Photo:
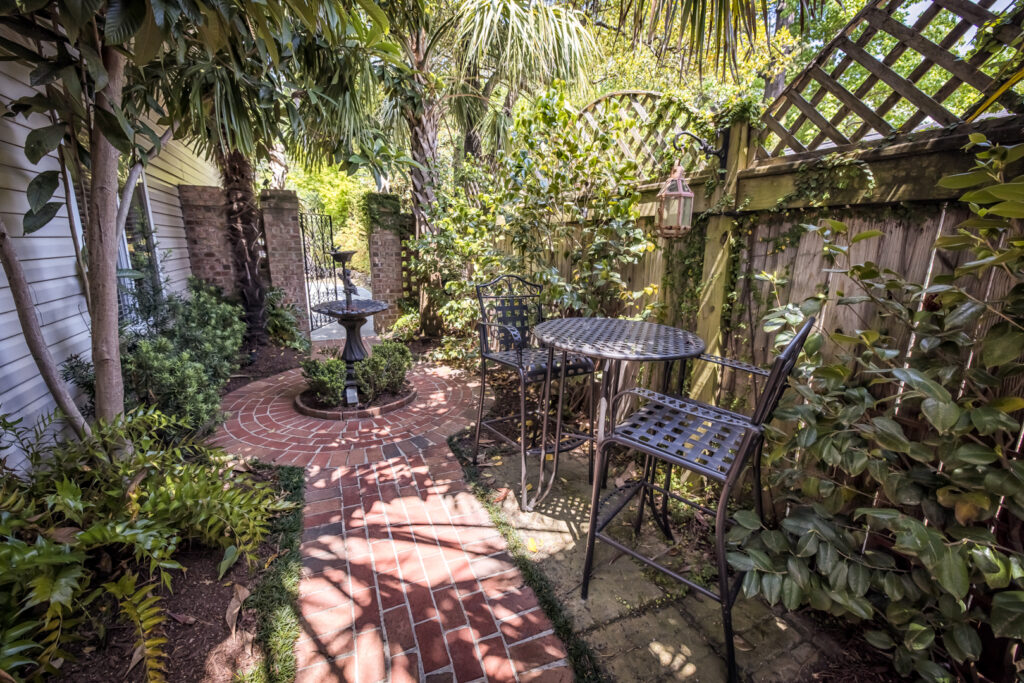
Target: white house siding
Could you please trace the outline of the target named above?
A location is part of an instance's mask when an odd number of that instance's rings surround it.
[[[59,362],[74,353],[87,354],[90,346],[88,313],[75,257],[75,249],[66,204],[48,225],[28,237],[21,236],[23,215],[29,209],[25,192],[28,184],[40,170],[60,170],[56,154],[49,155],[33,168],[24,157],[23,146],[30,128],[21,117],[0,119],[0,211],[26,272],[45,338],[55,359]],[[28,423],[53,410],[55,405],[41,377],[25,343],[6,277],[0,271],[0,411],[22,418]],[[0,91],[6,100],[33,93],[28,81],[28,69],[6,61],[0,68]],[[51,123],[47,117],[37,115],[32,122],[42,126]],[[60,186],[52,201],[65,202],[64,190]],[[8,459],[8,464],[18,468],[22,463],[18,455]]]
[[[0,212],[25,269],[47,344],[57,363],[76,353],[88,357],[90,348],[88,312],[75,256],[75,244],[62,186],[52,198],[64,204],[54,219],[45,227],[29,236],[21,236],[23,214],[29,209],[25,189],[39,171],[60,169],[56,154],[49,155],[33,168],[24,156],[23,145],[30,128],[22,118],[0,118]],[[151,211],[163,278],[171,291],[179,291],[185,287],[190,271],[177,184],[220,184],[215,168],[197,157],[185,145],[172,141],[150,165],[146,174]],[[22,418],[27,425],[56,408],[27,348],[5,275],[0,271],[0,412]],[[32,92],[27,69],[9,61],[0,63],[0,98],[4,103]],[[25,464],[20,456],[7,451],[7,465],[18,468]],[[48,118],[37,114],[32,123],[48,125]]]

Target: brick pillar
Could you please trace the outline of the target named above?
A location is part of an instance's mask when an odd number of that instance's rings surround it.
[[[373,298],[385,301],[391,305],[387,311],[374,315],[375,328],[379,332],[386,332],[400,315],[399,304],[402,298],[411,294],[405,291],[403,280],[403,242],[412,236],[413,226],[411,215],[401,213],[399,201],[396,195],[374,193],[366,196],[365,205],[370,254],[371,275],[371,286]]]
[[[217,286],[229,297],[237,295],[237,278],[226,223],[226,197],[222,188],[209,186],[179,185],[178,190],[188,248],[188,253],[192,275],[209,284]]]
[[[301,329],[308,336],[310,332],[303,255],[302,238],[299,220],[299,202],[295,191],[267,189],[261,192],[260,201],[264,225],[268,269],[272,286],[281,288],[284,292],[283,302],[295,305],[299,312],[298,321]]]

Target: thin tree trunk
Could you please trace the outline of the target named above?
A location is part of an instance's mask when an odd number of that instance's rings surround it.
[[[55,361],[43,336],[28,282],[3,219],[0,217],[0,261],[7,279],[26,343],[44,381],[60,409],[79,438],[91,435],[90,428],[60,378]]]
[[[89,140],[92,163],[92,178],[85,238],[89,260],[87,278],[92,303],[91,320],[92,357],[96,379],[95,413],[98,419],[109,421],[124,411],[124,390],[121,372],[117,285],[117,262],[119,235],[116,230],[118,187],[118,152],[104,135],[95,116]],[[96,107],[111,111],[120,107],[125,75],[125,56],[117,48],[103,47],[102,56],[109,80],[105,88],[97,94]]]
[[[217,157],[227,198],[227,215],[229,239],[231,243],[236,268],[238,289],[241,297],[247,326],[246,341],[250,347],[268,344],[266,312],[266,287],[261,274],[261,254],[262,220],[255,199],[253,167],[249,160],[236,149],[225,154],[220,152]]]
[[[435,189],[437,185],[436,161],[437,157],[437,137],[439,121],[439,110],[435,102],[423,101],[421,111],[407,110],[406,117],[410,135],[410,157],[423,168],[413,166],[410,170],[412,206],[417,236],[433,234],[435,230],[429,219],[429,213],[436,201]]]
[[[786,71],[784,67],[777,71],[768,75],[766,78],[764,101],[768,103],[774,102],[786,87]],[[790,27],[794,22],[795,17],[794,12],[787,10],[784,3],[780,3],[777,8],[775,33],[784,28]],[[792,50],[787,48],[783,53],[784,57],[788,55]]]

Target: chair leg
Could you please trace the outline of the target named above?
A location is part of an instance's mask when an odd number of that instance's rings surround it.
[[[716,545],[716,555],[719,577],[719,588],[721,599],[725,651],[729,683],[738,683],[739,679],[735,655],[734,633],[731,617],[731,611],[733,604],[732,593],[728,573],[728,563],[726,557],[726,529],[728,517],[727,505],[732,486],[728,480],[723,487],[716,513],[715,531]]]
[[[528,445],[527,442],[527,406],[526,395],[527,385],[525,376],[520,372],[520,423],[521,427],[520,442],[521,474],[521,483],[522,509],[528,509],[527,473],[528,469],[527,456]]]
[[[591,438],[588,444],[588,484],[592,484],[594,475],[594,464],[596,433],[595,429],[596,421],[595,413],[596,411],[596,373],[588,375],[589,389],[588,409],[589,415],[589,430]]]
[[[585,600],[588,596],[596,537],[601,488],[601,476],[593,478],[592,487],[591,507],[583,574],[581,593],[581,598]],[[599,474],[603,469],[605,457],[605,447],[596,449],[596,467]]]
[[[481,433],[486,391],[486,360],[481,357],[481,369],[480,392],[478,411],[478,416],[475,433],[473,456],[473,464],[475,467],[478,463],[479,445]]]
[[[653,475],[652,470],[654,466],[653,457],[647,453],[645,459],[642,482],[642,489],[640,493],[639,505],[634,523],[634,536],[638,535],[641,528],[645,510],[649,495],[652,499],[652,508],[653,506],[653,490],[648,489],[648,483]]]
[[[761,464],[760,448],[755,448],[754,453],[752,466],[753,488],[755,509],[762,523],[766,522],[765,521]]]

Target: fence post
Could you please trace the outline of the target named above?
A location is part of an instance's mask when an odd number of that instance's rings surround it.
[[[705,285],[700,298],[697,316],[697,334],[706,342],[708,354],[722,355],[722,312],[729,293],[726,288],[732,255],[731,240],[734,223],[732,216],[719,214],[710,217],[707,229],[704,256],[702,281]],[[727,151],[725,162],[726,173],[723,183],[719,185],[711,199],[711,205],[718,212],[734,211],[738,204],[736,194],[738,173],[749,165],[751,128],[747,122],[733,123],[729,130]],[[691,393],[699,400],[710,402],[714,398],[721,381],[720,366],[708,363],[698,363],[694,369]]]

